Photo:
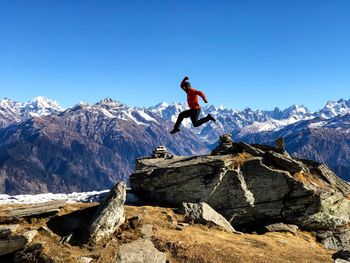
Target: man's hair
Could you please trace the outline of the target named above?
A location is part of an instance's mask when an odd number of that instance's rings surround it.
[[[191,85],[190,82],[187,81],[184,83],[184,87],[188,88],[192,86]]]

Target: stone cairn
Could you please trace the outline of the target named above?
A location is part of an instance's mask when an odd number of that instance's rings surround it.
[[[155,150],[153,150],[152,154],[152,158],[166,158],[170,157],[166,148],[164,145],[162,145],[158,146]]]
[[[221,135],[220,138],[219,146],[214,149],[212,153],[214,155],[228,154],[229,153],[232,151],[233,143],[232,138],[230,134],[223,134],[225,135]]]
[[[282,137],[281,137],[275,140],[275,142],[276,148],[283,151],[285,150],[284,142],[284,138]]]

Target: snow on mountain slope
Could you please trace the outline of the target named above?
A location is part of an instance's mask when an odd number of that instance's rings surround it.
[[[10,124],[27,119],[32,117],[36,117],[48,115],[62,112],[64,109],[59,105],[57,101],[49,99],[39,96],[27,102],[21,102],[13,101],[8,98],[4,98],[3,100],[0,100],[0,127],[4,127]]]
[[[304,120],[312,119],[318,117],[326,119],[339,115],[341,116],[350,113],[350,100],[341,99],[335,102],[330,100],[323,109],[312,113],[304,106],[293,105],[286,109],[282,110],[278,108],[271,110],[253,110],[249,108],[240,111],[226,108],[222,106],[218,107],[211,105],[206,105],[202,107],[201,118],[210,113],[216,117],[217,122],[208,124],[192,129],[193,132],[203,140],[209,144],[214,143],[219,135],[225,133],[232,133],[235,137],[236,135],[243,136],[247,134],[269,131],[276,131],[288,125]],[[73,110],[77,107],[82,107],[111,119],[116,118],[124,120],[130,120],[139,125],[144,126],[148,126],[152,123],[169,122],[175,123],[180,112],[188,109],[187,103],[175,103],[169,104],[165,102],[160,103],[154,106],[141,108],[131,107],[110,98],[106,98],[97,103],[90,105],[85,103],[81,103],[67,110]],[[36,117],[64,111],[56,101],[41,97],[37,97],[26,103],[12,101],[6,98],[0,101],[0,127],[35,116]],[[188,128],[192,127],[190,118],[183,121],[183,127]]]
[[[82,202],[84,203],[89,202],[94,202],[99,201],[104,198],[105,198],[109,191],[110,190],[105,190],[101,191],[81,192],[75,192],[67,194],[61,193],[60,194],[48,193],[32,195],[28,194],[29,195],[14,195],[0,194],[0,205],[7,204],[30,204],[43,203],[52,201],[63,200],[69,203]]]

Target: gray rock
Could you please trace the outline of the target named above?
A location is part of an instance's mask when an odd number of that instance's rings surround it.
[[[350,261],[342,259],[338,259],[340,258],[336,259],[335,258],[334,263],[350,263]]]
[[[119,263],[166,263],[166,254],[157,250],[152,242],[148,239],[140,239],[128,244],[121,245],[118,253],[116,262]]]
[[[148,239],[152,238],[153,234],[154,234],[153,231],[153,225],[149,224],[146,224],[142,226],[141,229],[141,233],[143,237],[144,238]]]
[[[50,236],[53,236],[55,234],[46,226],[41,226],[39,229],[39,231],[43,231],[44,232]]]
[[[233,144],[232,139],[230,134],[223,134],[225,135],[221,135],[219,139],[219,144],[212,152],[213,155],[217,155],[226,154],[232,153],[233,149]]]
[[[91,263],[93,260],[93,258],[87,257],[81,257],[78,259],[78,263]]]
[[[27,238],[23,236],[15,236],[13,237],[9,237],[0,240],[0,256],[8,254],[16,251],[25,247],[25,246],[28,242]]]
[[[237,159],[239,155],[232,154],[222,155],[209,155],[188,157],[176,156],[171,159],[160,159],[146,158],[138,159],[135,172],[130,176],[130,181],[133,192],[141,199],[179,208],[183,202],[196,203],[205,202],[233,225],[243,225],[258,221],[273,221],[288,222],[309,230],[324,229],[333,229],[350,223],[350,200],[345,194],[348,186],[325,166],[322,166],[322,170],[312,165],[292,158],[286,153],[279,153],[268,150],[266,155],[249,157],[245,160]],[[256,148],[260,150],[272,148],[266,147]]]
[[[231,225],[223,216],[218,213],[207,204],[203,202],[199,203],[183,203],[183,209],[185,213],[185,218],[190,221],[194,221],[195,223],[208,224],[212,224],[221,228],[228,232],[235,232],[234,228]]]
[[[278,223],[273,223],[275,224],[271,224],[264,226],[265,229],[270,232],[289,232],[295,234],[296,234],[299,227],[295,225],[290,224]]]
[[[19,236],[5,237],[7,238],[0,239],[0,256],[8,254],[23,248],[28,244],[32,242],[38,231],[36,230],[31,230],[26,232]]]
[[[61,244],[69,244],[69,243],[73,237],[73,233],[71,233],[62,237],[61,238],[59,242]]]
[[[28,231],[22,234],[27,240],[27,243],[31,243],[37,234],[39,232],[36,230],[31,230],[29,231]]]
[[[14,224],[12,225],[0,225],[0,239],[6,238],[7,237],[13,234],[18,229],[19,225],[20,224]]]
[[[342,250],[338,251],[332,255],[332,258],[335,259],[340,259],[350,261],[350,250]]]
[[[26,217],[30,217],[41,216],[47,214],[54,214],[58,212],[59,212],[60,208],[64,207],[65,203],[66,204],[64,200],[57,200],[59,201],[54,201],[43,203],[26,205],[25,207],[13,208],[3,211],[5,212],[4,217],[19,217],[17,218]]]
[[[0,230],[0,239],[6,238],[7,237],[11,235],[12,234],[11,230],[7,229],[2,229],[4,230]]]
[[[91,224],[89,228],[89,242],[94,243],[99,242],[102,238],[106,237],[115,232],[115,231],[120,225],[124,223],[125,219],[124,209],[124,205],[126,197],[126,186],[125,182],[121,181],[114,187],[113,187],[108,196],[103,203],[100,204],[94,216]]]
[[[350,229],[346,228],[342,229],[338,229],[325,231],[318,231],[317,233],[317,237],[318,239],[326,248],[338,251],[343,250],[350,250]]]
[[[15,233],[19,227],[21,225],[17,224],[13,224],[11,225],[0,225],[0,231],[4,230],[8,230],[12,232],[10,233]]]

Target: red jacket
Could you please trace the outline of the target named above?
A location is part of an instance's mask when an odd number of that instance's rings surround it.
[[[187,91],[186,89],[187,97],[187,101],[190,108],[191,109],[200,109],[200,107],[198,101],[198,95],[202,98],[205,103],[207,101],[204,93],[195,89],[191,87]]]

